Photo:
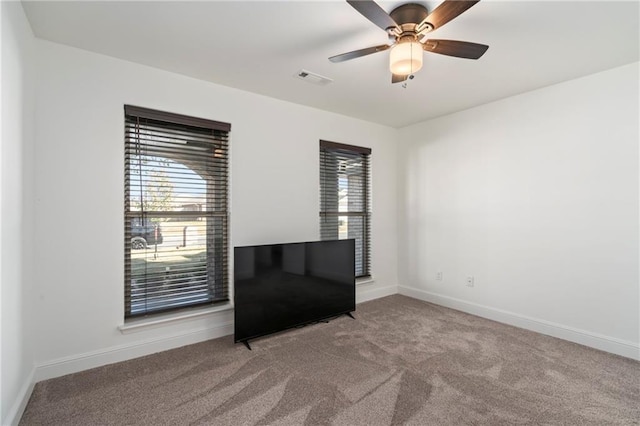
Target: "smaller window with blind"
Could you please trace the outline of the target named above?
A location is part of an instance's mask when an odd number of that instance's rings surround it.
[[[228,301],[227,241],[228,237],[228,146],[229,124],[125,105],[125,184],[124,193],[125,215],[124,231],[125,241],[125,318],[129,318],[199,305]]]
[[[370,276],[370,223],[371,219],[370,204],[370,161],[371,149],[321,140],[320,145],[320,231],[322,240],[343,239],[355,239],[356,261],[355,267],[356,277],[365,277]]]

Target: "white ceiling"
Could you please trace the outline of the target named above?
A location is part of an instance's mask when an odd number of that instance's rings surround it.
[[[640,53],[639,20],[639,1],[482,1],[428,37],[469,41],[490,45],[488,52],[477,61],[425,53],[423,69],[403,88],[401,84],[391,85],[387,51],[337,64],[328,61],[329,56],[388,42],[386,34],[342,0],[319,1],[253,1],[163,2],[23,1],[24,9],[37,37],[260,94],[395,127],[400,127],[542,87],[637,61]],[[302,68],[335,80],[327,86],[318,86],[292,77]],[[404,2],[379,1],[387,12]],[[431,11],[440,1],[421,2]]]

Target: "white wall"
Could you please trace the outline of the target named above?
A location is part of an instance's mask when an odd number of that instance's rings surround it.
[[[404,293],[637,358],[639,326],[638,251],[638,64],[632,65],[514,97],[403,129],[397,130],[232,89],[32,38],[19,3],[2,2],[2,127],[0,256],[2,339],[2,421],[13,420],[29,396],[34,363],[38,380],[231,333],[232,312],[225,311],[121,334],[117,326],[123,323],[123,104],[132,104],[231,123],[231,245],[318,239],[318,140],[323,139],[373,148],[373,282],[358,287],[358,301],[395,293],[399,282]],[[463,285],[466,275],[476,276],[473,289]],[[294,79],[300,90],[322,90]],[[38,70],[37,87],[33,88],[33,69]],[[444,281],[435,281],[436,271],[444,272]],[[402,140],[399,157],[397,151],[399,134]]]
[[[33,123],[35,111],[34,86],[34,39],[20,3],[2,1],[1,5],[2,25],[2,75],[1,79],[2,101],[2,138],[0,148],[0,257],[1,365],[0,374],[1,380],[0,423],[4,425],[14,423],[21,413],[31,388],[34,359],[31,306],[32,302],[31,273],[25,266],[31,265],[33,245],[33,215],[31,207],[33,192],[33,185],[31,161],[33,153]]]
[[[638,64],[635,63],[422,123],[401,130],[402,147],[399,156],[400,225],[399,250],[399,292],[632,357],[638,358],[639,324],[639,173]],[[465,286],[465,277],[475,276],[475,287]],[[443,271],[443,281],[436,280],[436,272]]]
[[[232,312],[228,311],[126,334],[117,330],[124,317],[123,261],[124,103],[231,123],[231,245],[314,240],[319,239],[319,139],[372,147],[373,193],[373,283],[357,287],[359,300],[395,293],[397,289],[397,217],[395,204],[396,176],[397,130],[260,96],[64,46],[38,40],[38,68],[43,71],[37,88],[36,181],[36,233],[38,240],[34,253],[38,297],[36,303],[38,379],[49,377],[196,341],[231,333]],[[292,78],[291,84],[299,84],[301,90],[322,90]]]

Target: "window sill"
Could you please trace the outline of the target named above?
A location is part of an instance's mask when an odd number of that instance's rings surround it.
[[[375,282],[375,277],[372,275],[370,276],[356,279],[356,286],[372,284]]]
[[[203,308],[190,310],[181,312],[155,316],[151,318],[143,318],[130,320],[123,324],[118,326],[119,331],[123,334],[127,334],[155,328],[173,323],[176,323],[201,317],[215,313],[233,310],[233,306],[230,302],[226,304]]]

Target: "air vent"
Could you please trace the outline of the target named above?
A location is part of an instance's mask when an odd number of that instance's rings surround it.
[[[315,73],[302,69],[295,74],[295,77],[310,83],[317,85],[323,86],[329,84],[333,82],[333,80]]]

